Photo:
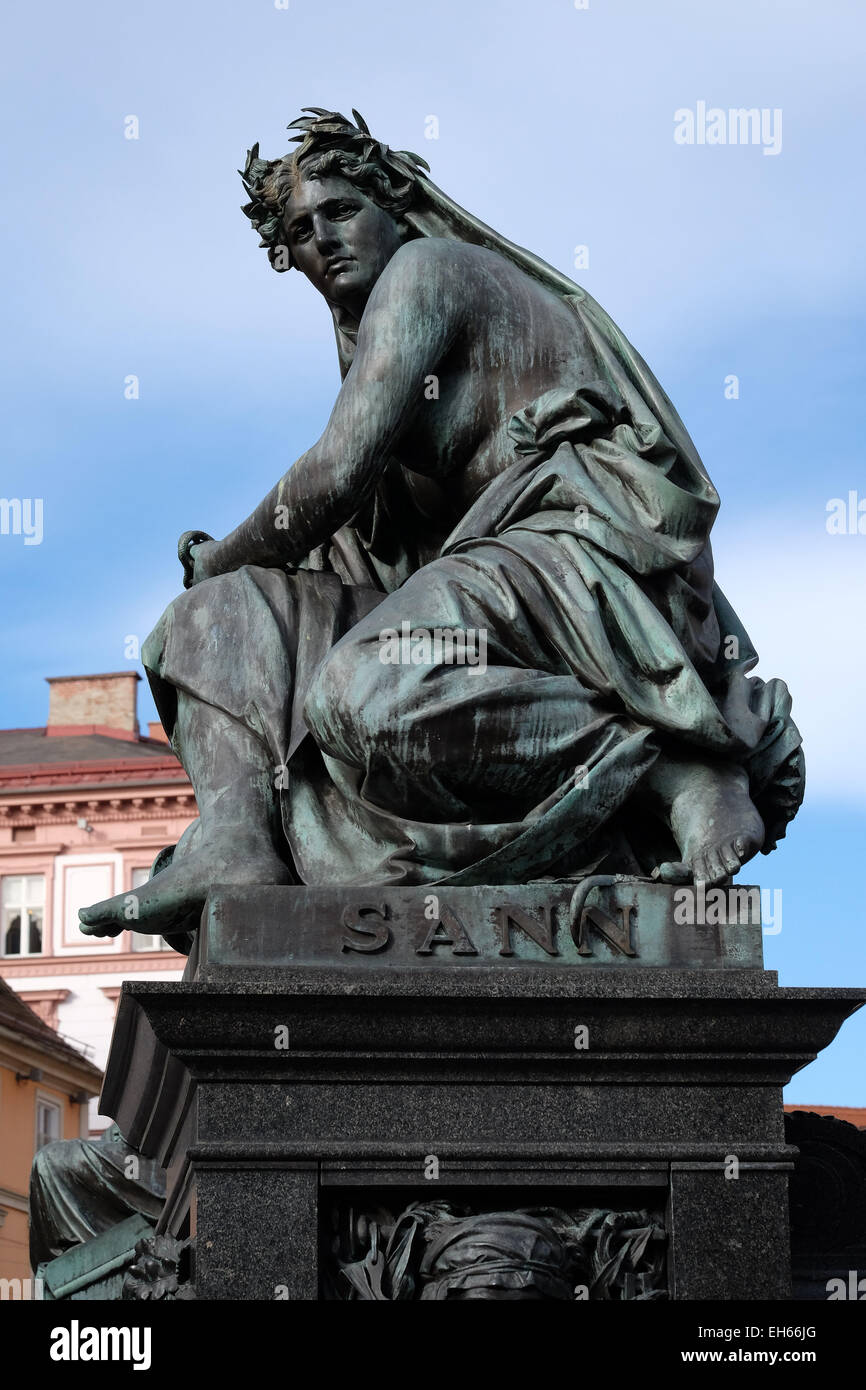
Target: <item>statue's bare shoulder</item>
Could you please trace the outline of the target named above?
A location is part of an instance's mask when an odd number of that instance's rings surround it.
[[[500,335],[503,330],[519,334],[519,341],[511,346],[513,363],[524,348],[532,356],[551,348],[558,358],[579,354],[581,335],[574,317],[558,296],[493,249],[444,237],[424,237],[404,243],[391,258],[375,286],[362,319],[359,347],[381,351],[388,342],[403,349],[407,339],[448,344],[449,350]]]
[[[444,313],[458,316],[477,300],[484,299],[490,272],[507,274],[524,279],[528,278],[497,253],[486,248],[444,237],[422,237],[407,242],[397,250],[380,277],[368,303],[373,312],[384,304],[390,307],[416,301],[421,305],[435,303]]]

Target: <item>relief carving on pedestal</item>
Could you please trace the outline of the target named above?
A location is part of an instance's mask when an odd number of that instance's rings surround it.
[[[325,1299],[394,1301],[453,1299],[603,1301],[659,1300],[667,1298],[666,1235],[659,1217],[647,1211],[617,1211],[595,1208],[566,1211],[552,1206],[481,1212],[448,1201],[414,1202],[401,1211],[337,1209],[332,1213],[335,1232],[322,1294]]]

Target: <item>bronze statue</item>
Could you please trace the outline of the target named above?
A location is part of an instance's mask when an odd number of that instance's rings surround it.
[[[111,1125],[97,1138],[57,1140],[38,1149],[31,1168],[29,1202],[30,1258],[33,1269],[106,1232],[131,1215],[140,1214],[156,1222],[161,1214],[165,1195],[165,1175],[152,1161],[144,1159],[128,1146],[115,1125]]]
[[[714,579],[710,534],[720,500],[680,419],[645,363],[587,292],[456,205],[429,178],[419,156],[395,152],[338,113],[307,107],[296,152],[271,162],[250,151],[244,173],[248,215],[277,271],[296,267],[318,288],[333,314],[343,384],[326,429],[243,523],[222,541],[189,531],[180,540],[187,592],[171,604],[144,646],[143,658],[165,728],[193,783],[201,815],[167,865],[140,890],[134,923],[124,894],[81,912],[84,933],[177,932],[193,927],[212,884],[484,884],[614,872],[722,884],[759,850],[769,853],[803,800],[803,758],[786,685],[749,676],[758,656]]]

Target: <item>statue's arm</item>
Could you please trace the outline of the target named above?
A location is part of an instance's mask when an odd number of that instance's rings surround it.
[[[298,564],[313,548],[324,543],[357,512],[384,469],[389,455],[415,412],[425,404],[425,378],[436,371],[461,329],[464,311],[453,271],[449,274],[447,253],[431,253],[411,242],[398,251],[375,286],[362,318],[355,356],[320,441],[298,459],[246,521],[223,540],[207,545],[202,575],[197,566],[196,578],[227,572],[246,564],[281,566]]]

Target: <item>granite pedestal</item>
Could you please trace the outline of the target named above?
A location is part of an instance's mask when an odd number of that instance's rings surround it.
[[[784,989],[762,965],[762,929],[754,895],[727,910],[687,912],[672,888],[635,880],[601,879],[591,883],[499,888],[326,890],[290,887],[211,895],[184,981],[125,984],[101,1102],[133,1146],[168,1166],[168,1197],[159,1229],[174,1236],[195,1236],[194,1287],[198,1299],[319,1299],[334,1287],[333,1253],[340,1214],[442,1196],[487,1211],[545,1205],[645,1212],[664,1234],[663,1294],[675,1299],[784,1299],[790,1296],[788,1180],[796,1150],[785,1143],[781,1089],[833,1039],[843,1020],[866,1000],[863,989]]]

